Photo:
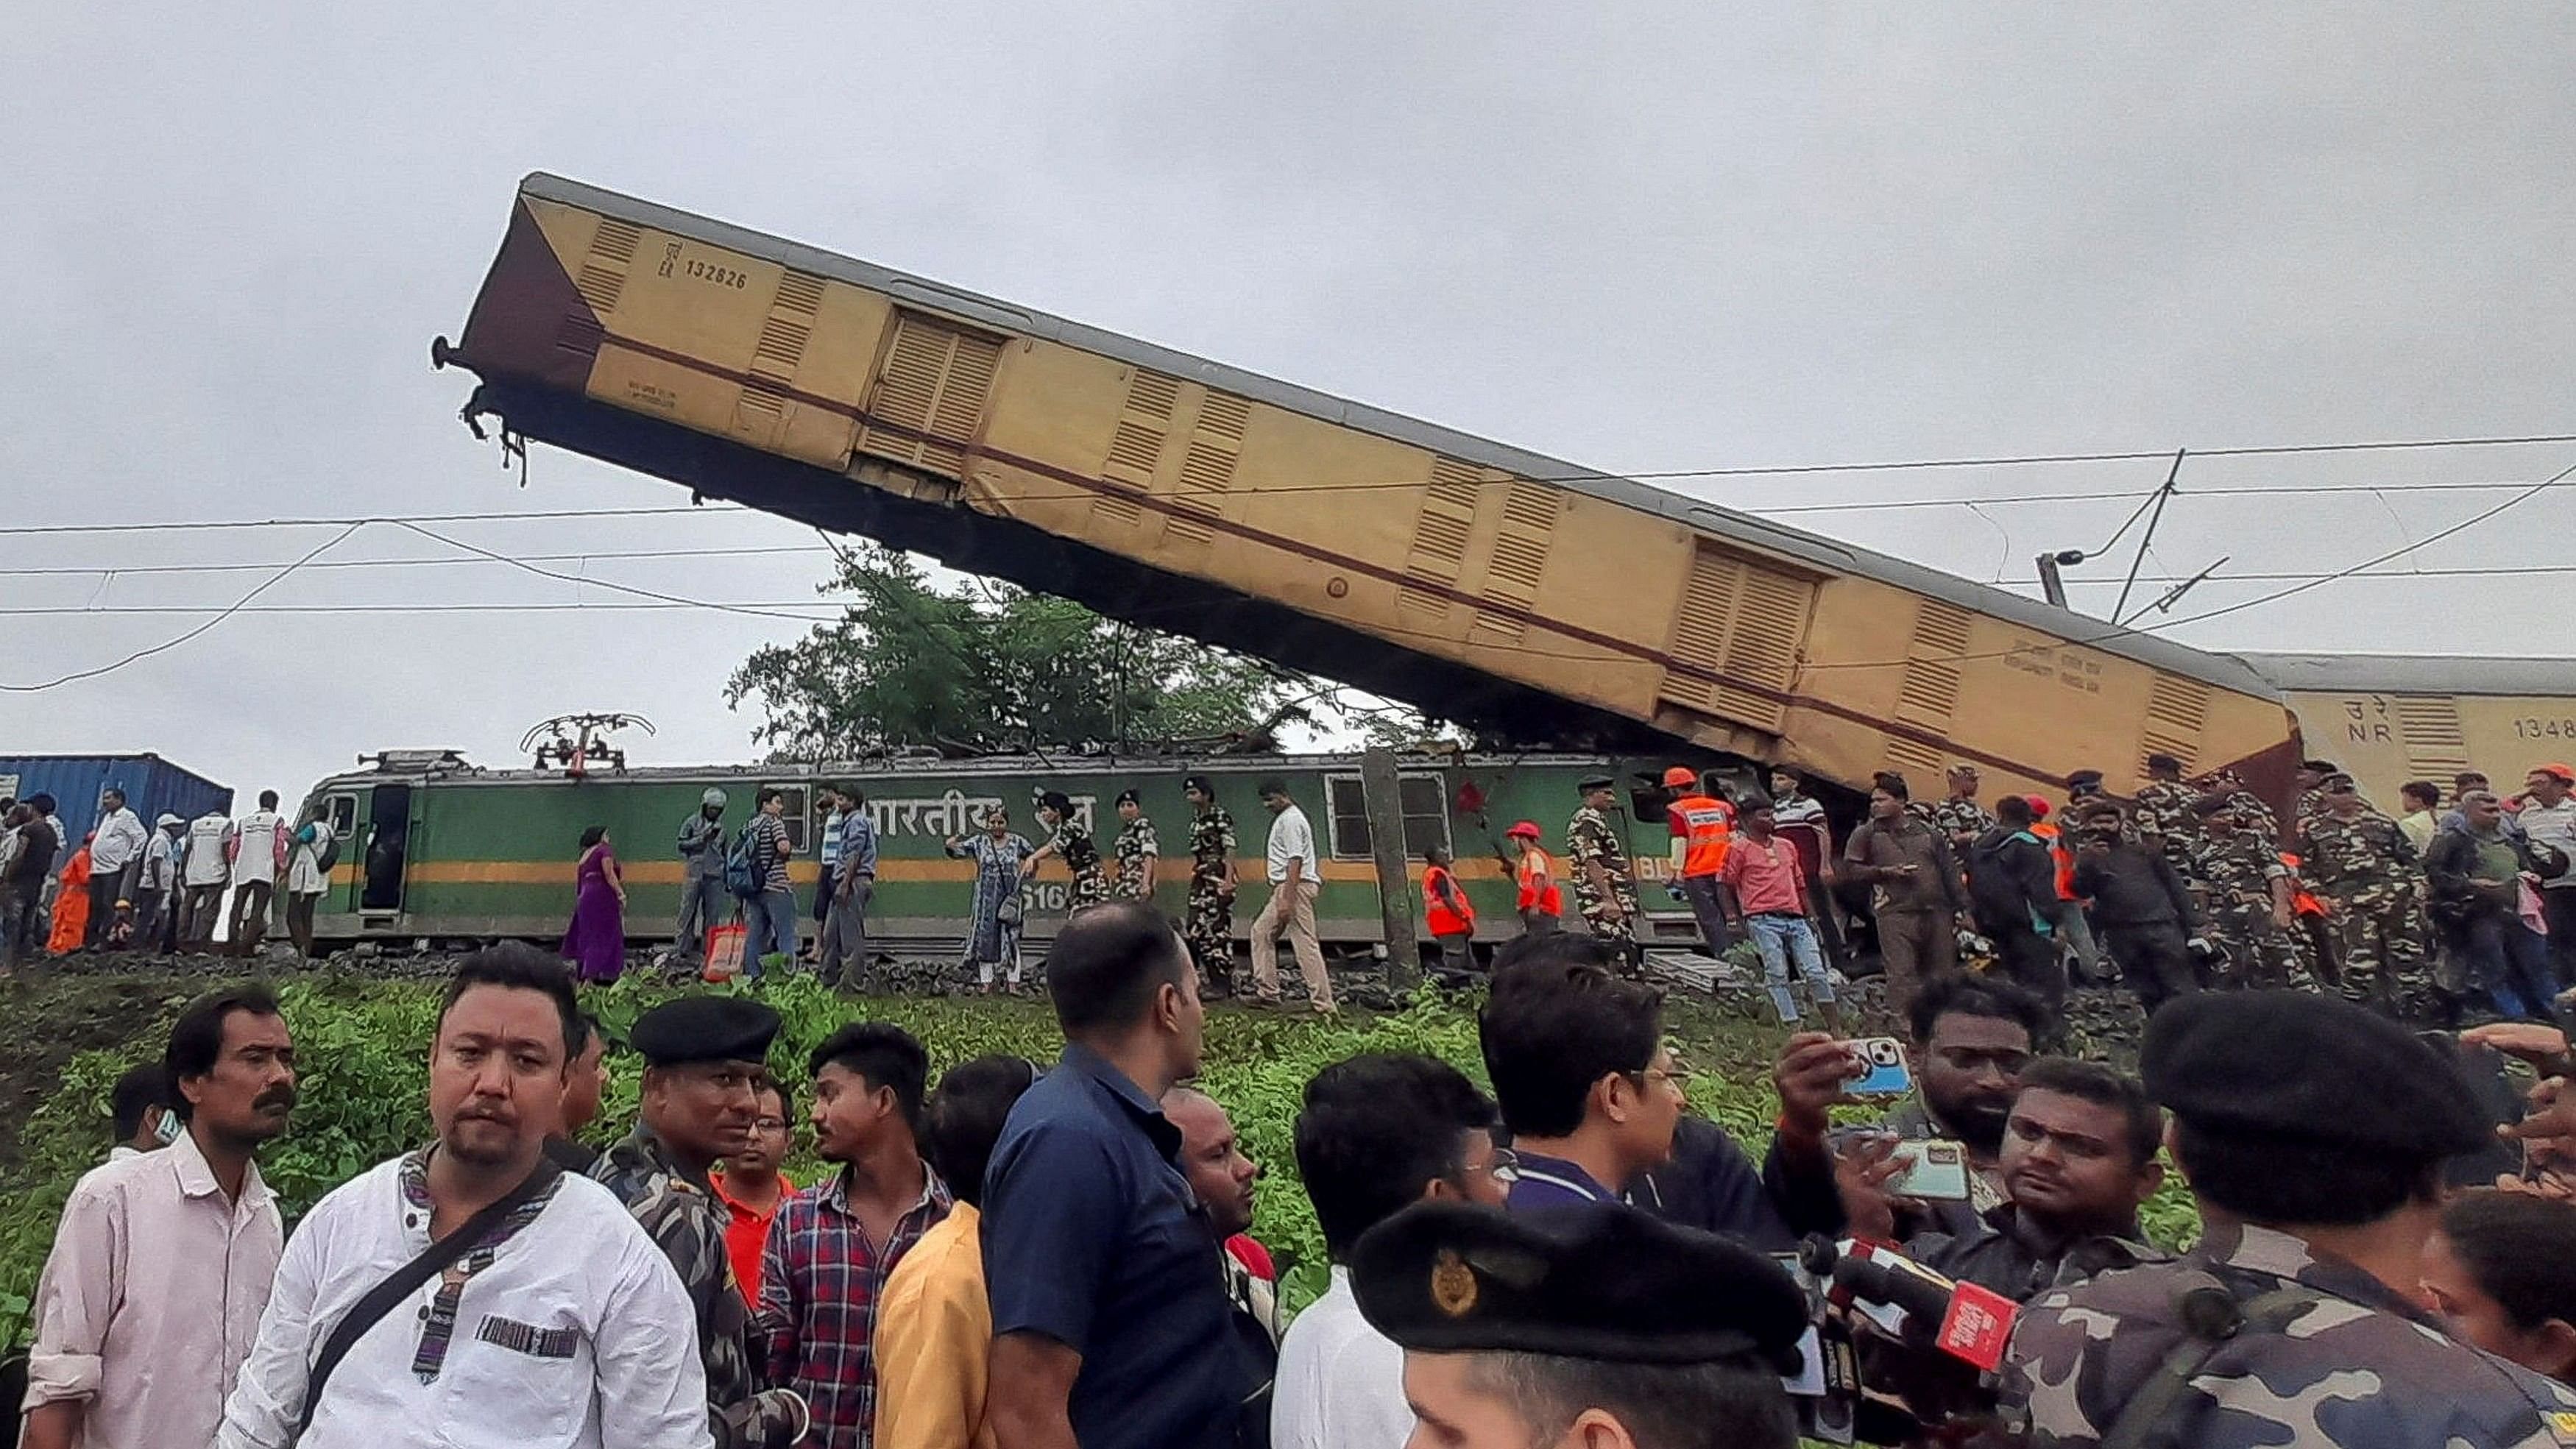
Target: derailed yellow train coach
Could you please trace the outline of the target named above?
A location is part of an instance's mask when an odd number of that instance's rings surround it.
[[[2535,766],[2576,762],[2576,658],[2524,659],[2394,655],[2250,653],[2241,657],[2281,688],[2295,713],[2308,751],[2353,773],[2369,799],[2393,813],[2400,809],[2399,786],[2412,780],[2435,784],[2447,800],[2458,772],[2483,772],[2504,795],[2512,796]]]
[[[2159,750],[2204,769],[2228,765],[2277,796],[2299,751],[2278,690],[2245,665],[1704,503],[868,264],[547,175],[523,182],[503,244],[457,344],[433,351],[483,380],[467,413],[498,416],[509,430],[836,531],[856,533],[1084,602],[1105,613],[1310,669],[1516,741],[1601,749],[1701,751],[1794,766],[1848,785],[1897,767],[1929,792],[1953,759],[1980,765],[1989,789],[2054,790],[2070,769],[2104,768],[2116,790]]]

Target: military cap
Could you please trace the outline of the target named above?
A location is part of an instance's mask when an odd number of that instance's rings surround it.
[[[2189,807],[2194,815],[2204,818],[2232,809],[2233,801],[2229,794],[2213,792],[2201,795]]]
[[[726,996],[691,996],[668,1001],[638,1016],[628,1034],[629,1045],[652,1066],[666,1066],[706,1061],[765,1061],[782,1020],[771,1007],[749,998]]]
[[[2333,762],[2319,758],[2314,758],[2301,761],[2299,769],[2322,775],[2337,773],[2340,767]]]
[[[1141,799],[1138,791],[1132,788],[1120,790],[1113,802],[1113,808],[1120,805],[1135,804],[1141,805]]]
[[[2144,761],[2149,770],[2167,771],[2178,773],[2183,769],[2181,759],[2169,753],[2150,753]]]
[[[2065,779],[2065,788],[2071,791],[2080,789],[2100,787],[2104,780],[2104,772],[2094,769],[2082,769],[2070,773]]]
[[[1578,792],[1587,793],[1597,790],[1605,790],[1616,789],[1617,780],[1608,774],[1594,774],[1585,776],[1577,782]]]
[[[1035,799],[1040,808],[1050,810],[1060,815],[1069,815],[1071,811],[1071,802],[1068,796],[1058,791],[1045,790],[1036,792]]]
[[[1353,1250],[1351,1283],[1364,1318],[1398,1345],[1427,1352],[1523,1352],[1644,1364],[1685,1365],[1744,1358],[1777,1370],[1796,1365],[1796,1343],[1807,1328],[1806,1297],[1773,1261],[1728,1239],[1672,1225],[1629,1207],[1531,1217],[1457,1203],[1432,1202],[1414,1205],[1370,1230]]]
[[[2288,991],[2194,993],[2166,1004],[2150,1019],[2140,1055],[2140,1074],[2148,1094],[2193,1127],[2236,1137],[2285,1138],[2361,1152],[2441,1158],[2488,1146],[2492,1133],[2457,1063],[2390,1018],[2338,998]]]
[[[2327,775],[2320,783],[2320,789],[2324,792],[2330,794],[2357,790],[2357,783],[2351,775],[2339,771]]]

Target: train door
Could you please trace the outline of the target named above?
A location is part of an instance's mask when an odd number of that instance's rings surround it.
[[[357,835],[358,800],[355,791],[329,793],[319,802],[320,817],[331,833],[331,838],[339,843],[338,859],[333,868],[318,912],[324,915],[344,914],[357,910],[364,872],[357,867],[363,854]]]
[[[391,914],[401,911],[412,826],[411,810],[413,790],[408,784],[376,785],[371,796],[365,848],[363,852],[359,907],[366,913],[387,913],[383,925],[392,925]]]

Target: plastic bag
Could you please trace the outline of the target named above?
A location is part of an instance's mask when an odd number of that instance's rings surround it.
[[[709,983],[725,983],[737,978],[742,974],[747,927],[740,923],[713,926],[708,929],[702,980]]]

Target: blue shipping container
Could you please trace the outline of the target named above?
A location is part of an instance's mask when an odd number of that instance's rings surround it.
[[[100,795],[109,788],[121,789],[148,829],[164,812],[188,820],[213,810],[230,815],[235,792],[153,754],[93,755],[0,758],[0,795],[23,799],[42,792],[53,795],[69,844],[78,843],[98,822]]]

